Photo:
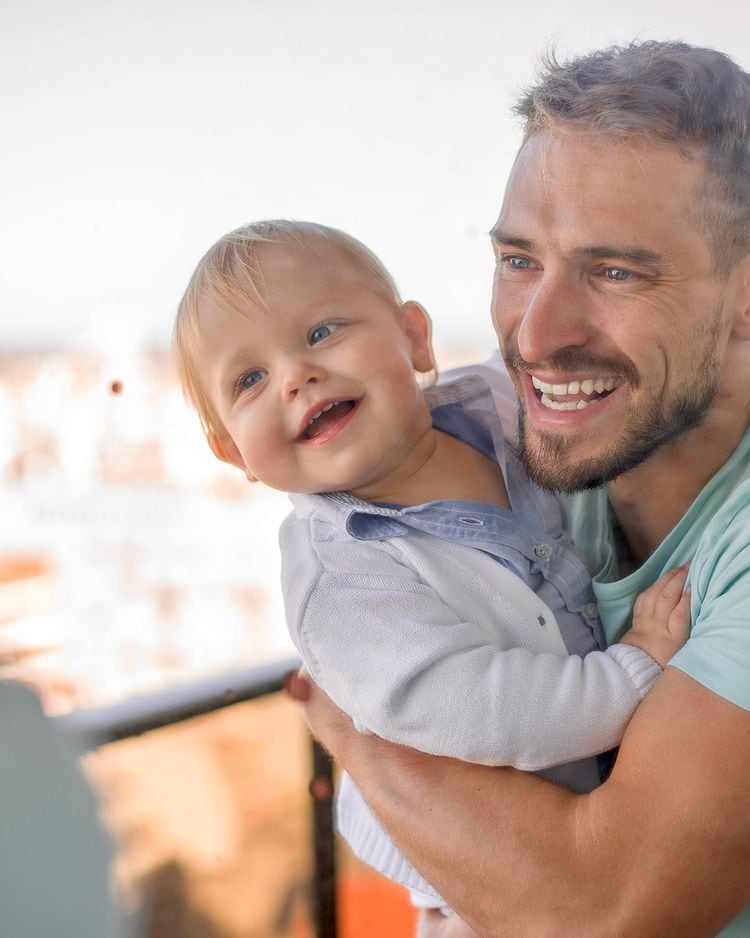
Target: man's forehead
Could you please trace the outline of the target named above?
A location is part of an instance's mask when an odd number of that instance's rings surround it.
[[[693,191],[696,183],[705,177],[706,166],[696,155],[673,144],[643,135],[620,138],[595,132],[546,130],[533,133],[521,146],[510,173],[506,193],[544,192],[547,196],[571,190],[584,197],[597,191],[597,184],[604,183],[607,192],[614,193],[650,185],[655,174],[660,176],[659,187],[673,190],[675,197]]]
[[[618,243],[636,242],[638,233],[657,232],[666,226],[691,224],[697,186],[706,171],[698,161],[690,160],[676,147],[657,141],[641,139],[624,141],[588,133],[542,131],[531,136],[523,145],[512,168],[499,217],[491,234],[511,234],[516,238],[534,239],[533,227],[553,226],[568,230],[570,237],[580,243],[609,243],[608,233],[616,234]]]

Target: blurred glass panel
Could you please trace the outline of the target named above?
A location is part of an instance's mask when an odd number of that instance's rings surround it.
[[[102,797],[107,825],[121,847],[116,874],[128,904],[142,913],[149,938],[312,938],[308,901],[311,870],[309,774],[309,740],[296,708],[284,695],[276,694],[106,747],[86,757],[84,766]]]
[[[0,573],[0,674],[31,679],[40,691],[50,712],[105,702],[172,681],[285,656],[293,652],[285,628],[278,582],[277,526],[289,508],[285,496],[259,485],[250,486],[241,474],[211,457],[197,422],[183,402],[166,352],[129,347],[126,342],[112,350],[14,350],[0,354]]]

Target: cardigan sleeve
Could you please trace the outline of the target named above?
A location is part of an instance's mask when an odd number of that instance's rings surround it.
[[[617,645],[605,652],[592,652],[584,658],[504,646],[500,624],[496,641],[474,622],[465,621],[407,566],[373,542],[350,545],[347,563],[287,566],[285,595],[291,634],[313,678],[340,707],[351,715],[359,729],[422,751],[490,765],[507,765],[534,771],[602,752],[618,743],[635,708],[661,671],[659,665],[637,647]],[[507,607],[498,615],[513,615]]]

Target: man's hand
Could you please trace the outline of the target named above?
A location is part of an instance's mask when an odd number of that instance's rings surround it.
[[[312,734],[332,755],[341,764],[345,764],[344,756],[347,741],[357,735],[356,731],[349,716],[337,707],[325,693],[314,682],[304,667],[297,672],[289,675],[286,682],[287,693],[299,704]]]
[[[471,929],[458,915],[454,914],[446,917],[437,910],[428,910],[421,913],[419,917],[416,938],[479,938],[476,932]]]
[[[748,776],[750,761],[750,714],[707,690],[677,669],[668,668],[631,719],[614,771],[607,782],[590,795],[580,796],[526,773],[438,758],[357,733],[348,718],[302,675],[292,682],[295,698],[309,697],[303,708],[313,731],[344,765],[399,847],[479,936],[498,938],[556,934],[597,936],[634,935],[651,938],[676,935],[698,938],[713,935],[748,903],[750,823]],[[440,922],[426,915],[421,938],[466,938],[459,921]]]

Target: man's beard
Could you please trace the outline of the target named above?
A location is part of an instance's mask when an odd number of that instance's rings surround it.
[[[718,345],[721,309],[714,312],[704,334],[704,355],[691,370],[682,385],[666,399],[655,398],[645,403],[639,414],[631,414],[616,439],[598,455],[575,462],[575,449],[581,442],[581,436],[568,437],[549,431],[535,431],[533,446],[527,433],[525,409],[522,403],[518,411],[518,444],[523,465],[530,479],[543,488],[565,494],[601,487],[642,464],[657,450],[700,424],[716,399],[720,380]],[[603,374],[623,376],[632,389],[641,384],[635,366],[628,360],[597,360],[572,350],[551,360],[547,366],[550,370],[562,372],[576,370]],[[535,368],[522,361],[512,349],[506,359],[509,369],[521,367],[525,370],[534,372]]]

